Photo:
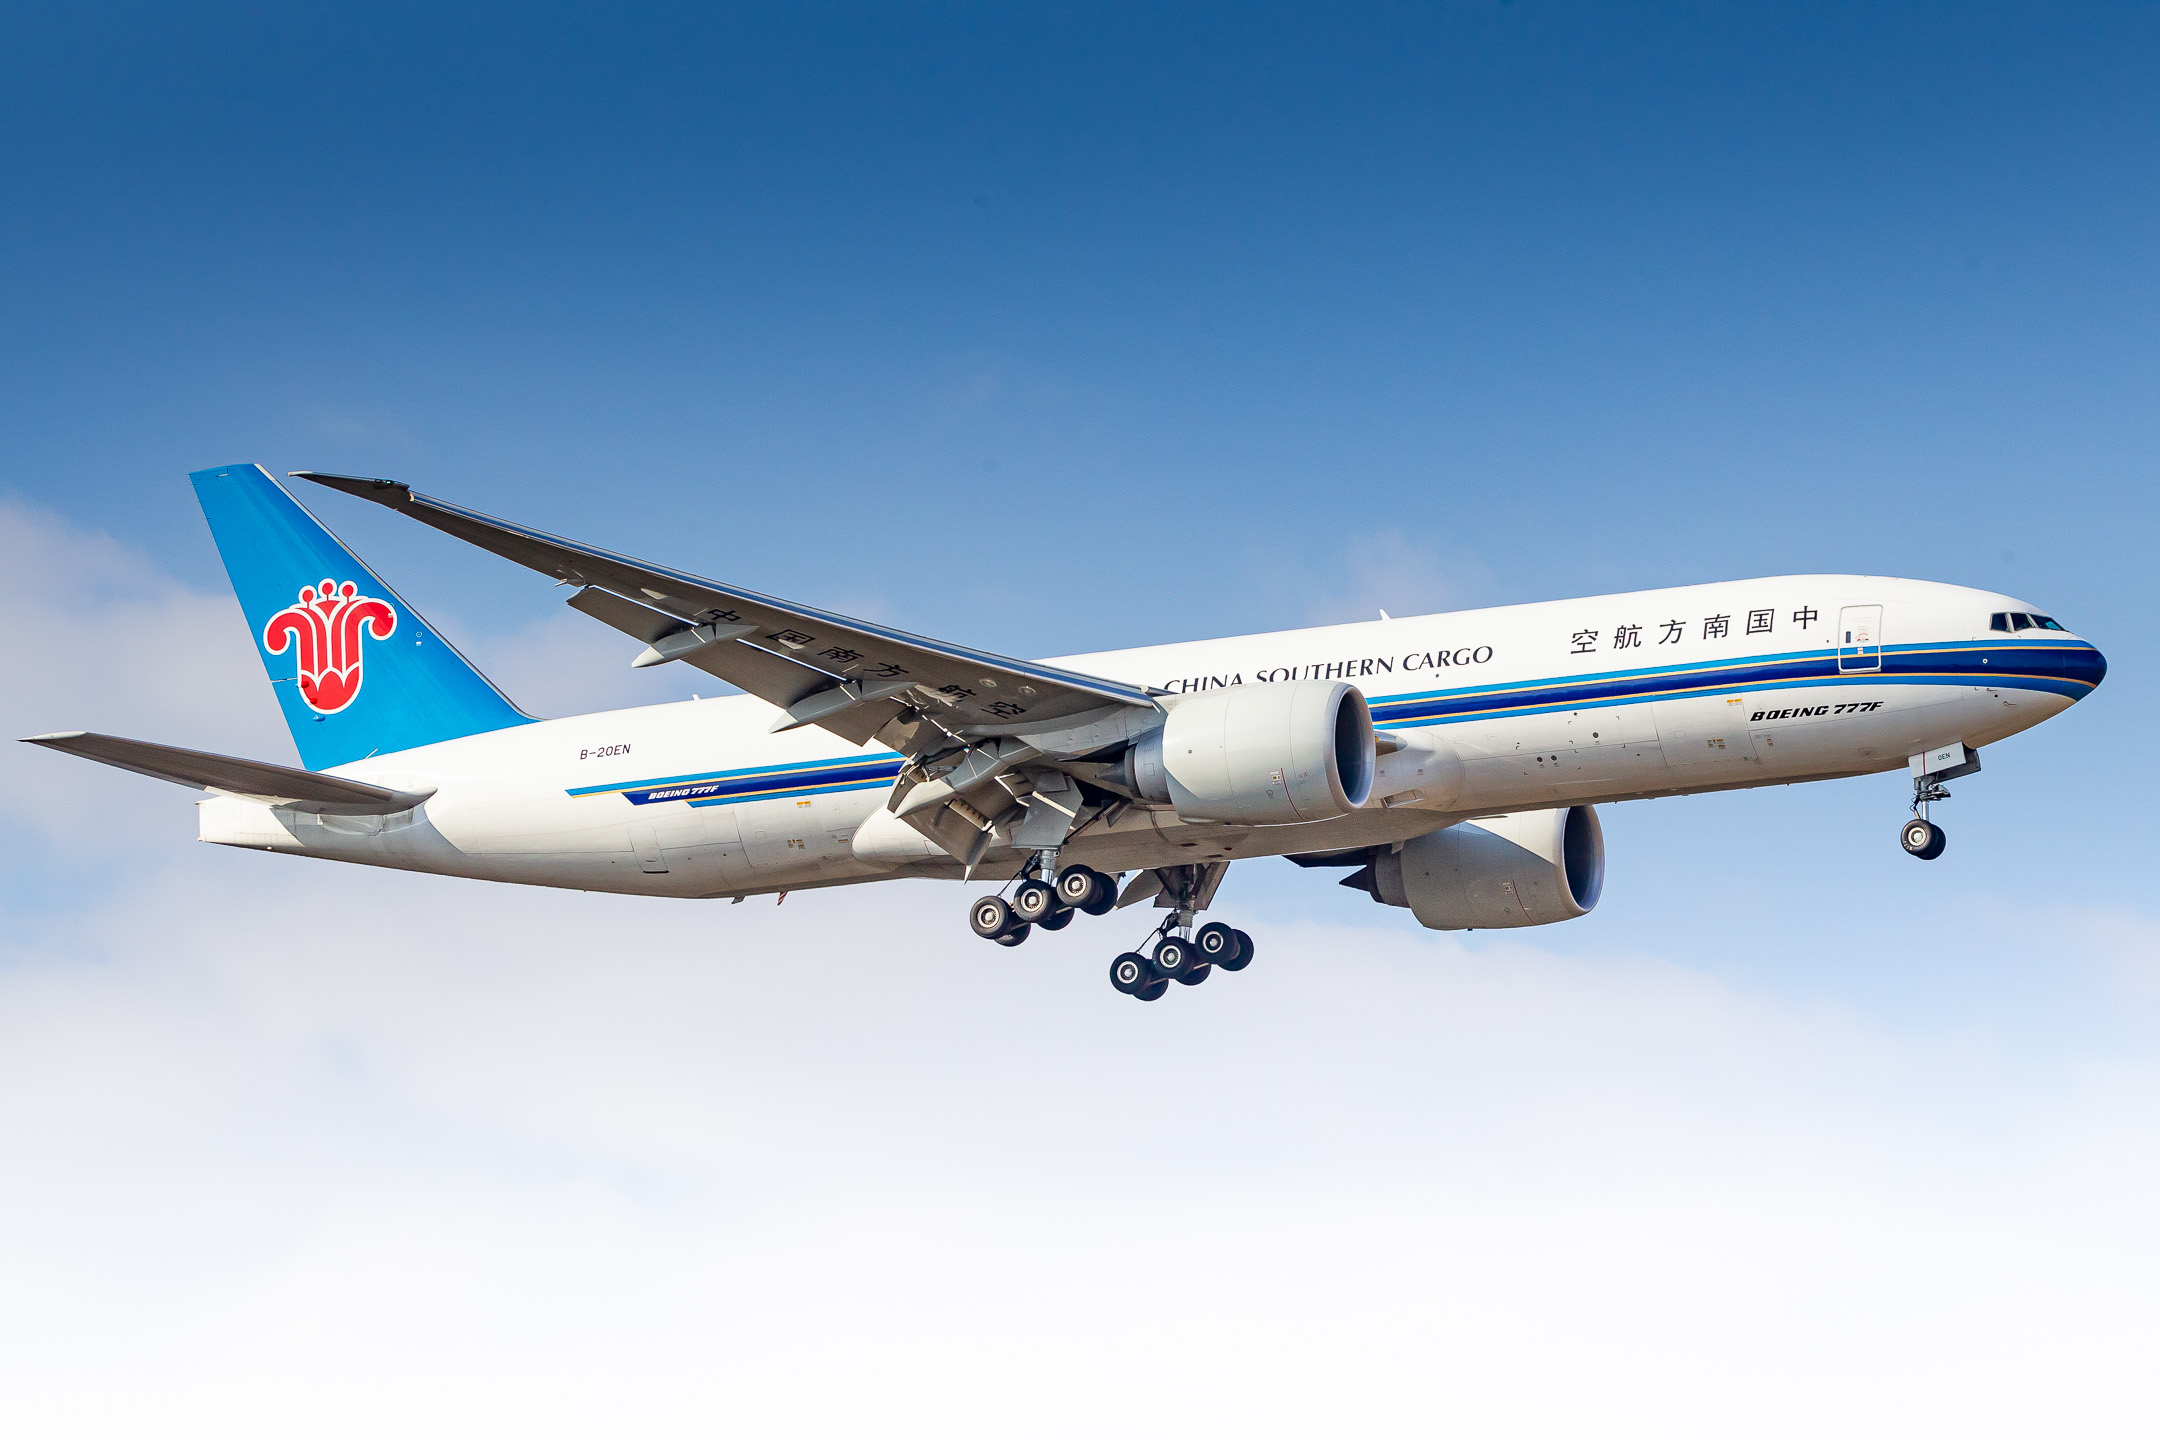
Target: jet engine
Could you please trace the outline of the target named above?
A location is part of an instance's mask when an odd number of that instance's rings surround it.
[[[1605,861],[1601,825],[1592,806],[1487,817],[1414,838],[1394,852],[1382,852],[1372,863],[1368,887],[1380,903],[1410,908],[1422,926],[1442,930],[1506,928],[1547,924],[1582,916],[1595,907],[1602,889]]]
[[[1358,809],[1369,798],[1375,770],[1375,738],[1367,704],[1357,688],[1344,682],[1311,680],[1238,685],[1175,699],[1163,726],[1137,742],[1127,754],[1122,778],[1129,789],[1146,799],[1170,804],[1183,819],[1255,825],[1291,824],[1337,818]]]

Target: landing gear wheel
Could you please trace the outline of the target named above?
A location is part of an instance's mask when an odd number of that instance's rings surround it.
[[[1201,927],[1194,936],[1194,944],[1204,961],[1210,964],[1220,963],[1227,959],[1235,959],[1240,949],[1237,934],[1230,926],[1217,922],[1212,922]]]
[[[1110,968],[1110,978],[1114,988],[1124,994],[1134,994],[1152,982],[1146,958],[1136,953],[1127,952],[1116,957]]]
[[[1059,908],[1057,894],[1050,886],[1038,880],[1030,879],[1022,882],[1015,890],[1011,904],[1012,911],[1022,920],[1031,923],[1039,922]]]
[[[1917,817],[1905,823],[1901,831],[1901,843],[1906,852],[1920,859],[1931,860],[1940,856],[1946,847],[1946,835],[1942,828],[1929,821]]]
[[[1187,970],[1203,963],[1191,944],[1174,936],[1165,938],[1155,946],[1150,962],[1152,971],[1157,977],[1166,980],[1177,977]]]
[[[996,896],[986,896],[972,903],[969,914],[970,928],[983,938],[995,940],[1012,930],[1020,922],[1007,902]]]
[[[1050,931],[1061,930],[1071,923],[1076,912],[1070,909],[1059,909],[1036,923],[1037,928]]]
[[[994,937],[994,943],[1008,948],[1018,946],[1027,939],[1032,927],[1026,924],[1021,924],[1004,934]]]
[[[1062,904],[1094,914],[1105,913],[1115,898],[1109,878],[1089,867],[1076,865],[1065,868],[1057,877],[1057,895]]]
[[[1168,987],[1168,980],[1156,979],[1131,992],[1139,1000],[1150,1002],[1157,1000],[1165,993]]]
[[[1215,965],[1226,971],[1235,972],[1243,969],[1250,963],[1254,953],[1254,945],[1250,935],[1240,929],[1232,931],[1237,943],[1237,949],[1234,955],[1215,961]]]
[[[1207,979],[1213,967],[1207,963],[1193,964],[1175,976],[1178,983],[1188,986],[1197,986]]]

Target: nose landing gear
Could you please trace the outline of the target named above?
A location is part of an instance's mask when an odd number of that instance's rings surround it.
[[[1912,817],[1901,827],[1900,842],[1906,852],[1918,859],[1932,860],[1942,855],[1946,847],[1946,832],[1929,818],[1928,809],[1930,803],[1950,799],[1950,793],[1942,782],[1979,772],[1981,765],[1976,751],[1961,742],[1911,756],[1909,762],[1913,784]]]

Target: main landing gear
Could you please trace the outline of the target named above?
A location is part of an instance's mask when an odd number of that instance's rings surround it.
[[[1189,986],[1203,983],[1214,969],[1235,972],[1248,966],[1255,950],[1249,934],[1214,921],[1194,929],[1192,910],[1181,905],[1166,917],[1143,949],[1119,955],[1111,964],[1110,977],[1114,988],[1147,1002],[1161,998],[1172,981]],[[1111,877],[1082,865],[1055,871],[1054,885],[1039,877],[1050,870],[1044,863],[1036,875],[1022,880],[1009,899],[996,895],[977,898],[969,908],[969,924],[976,934],[1008,948],[1020,945],[1034,929],[1059,930],[1071,923],[1075,914],[1104,915],[1116,905],[1116,886]]]
[[[1249,934],[1214,921],[1187,936],[1171,932],[1190,929],[1189,920],[1181,924],[1182,912],[1175,912],[1158,927],[1153,948],[1145,956],[1137,951],[1119,955],[1112,963],[1110,977],[1113,988],[1144,1001],[1156,1001],[1166,992],[1171,980],[1189,986],[1202,984],[1216,967],[1232,973],[1248,966],[1255,950]]]
[[[1110,877],[1085,866],[1071,866],[1058,873],[1055,886],[1033,877],[1022,880],[1009,901],[1001,896],[983,896],[970,905],[969,926],[979,936],[1009,947],[1021,944],[1035,927],[1056,932],[1072,922],[1075,913],[1105,914],[1115,905],[1115,885]]]

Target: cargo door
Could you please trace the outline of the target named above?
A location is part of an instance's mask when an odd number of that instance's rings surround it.
[[[1881,605],[1844,606],[1840,611],[1838,657],[1838,668],[1841,673],[1872,672],[1881,670],[1882,637],[1881,632],[1883,609]]]

